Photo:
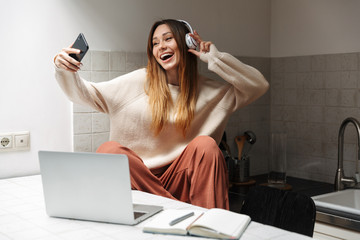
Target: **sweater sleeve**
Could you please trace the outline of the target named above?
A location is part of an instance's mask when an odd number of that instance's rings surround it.
[[[219,52],[216,47],[212,44],[208,53],[202,53],[199,58],[206,63],[208,63],[208,69],[213,72],[214,72],[233,86],[224,97],[227,103],[227,107],[234,111],[253,102],[265,93],[269,89],[269,84],[261,73],[256,69],[243,63],[228,53]]]
[[[80,77],[78,73],[74,73],[55,67],[55,76],[59,85],[70,101],[83,105],[87,105],[101,112],[108,113],[108,107],[106,102],[104,98],[97,89],[94,84],[85,80]]]

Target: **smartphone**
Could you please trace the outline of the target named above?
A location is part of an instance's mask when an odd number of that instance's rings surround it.
[[[84,33],[80,33],[76,39],[73,45],[72,44],[72,48],[79,49],[80,51],[80,53],[78,54],[70,54],[70,56],[74,58],[76,60],[80,62],[82,62],[81,61],[85,55],[89,48],[89,45],[88,45],[86,40],[83,34]]]

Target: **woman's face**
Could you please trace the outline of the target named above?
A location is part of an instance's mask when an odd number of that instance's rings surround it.
[[[167,71],[177,71],[180,60],[180,52],[179,50],[173,34],[167,24],[163,24],[158,26],[154,32],[152,42],[153,46],[153,50],[152,52],[157,62]]]

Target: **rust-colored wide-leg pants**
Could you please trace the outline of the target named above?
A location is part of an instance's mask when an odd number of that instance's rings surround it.
[[[106,153],[127,154],[129,161],[132,189],[143,191],[189,203],[206,208],[220,208],[229,209],[228,190],[228,179],[225,161],[222,153],[216,143],[211,137],[205,136],[199,136],[192,140],[179,157],[175,160],[166,168],[150,170],[145,166],[142,160],[136,153],[114,141],[106,142],[98,148],[97,152],[102,153]]]

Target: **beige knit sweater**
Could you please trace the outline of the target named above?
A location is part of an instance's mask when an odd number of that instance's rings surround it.
[[[178,157],[190,141],[197,136],[208,135],[215,139],[219,143],[229,117],[231,113],[257,99],[267,91],[269,85],[260,72],[254,68],[244,64],[229,54],[218,51],[215,46],[211,45],[209,53],[202,53],[200,59],[208,64],[208,68],[226,81],[217,81],[201,76],[199,78],[199,94],[194,118],[185,138],[183,137],[182,132],[176,129],[174,125],[174,116],[170,119],[169,123],[156,137],[150,128],[151,122],[151,113],[148,104],[148,97],[144,91],[144,85],[146,81],[146,69],[140,69],[116,78],[107,82],[95,83],[89,82],[79,77],[79,75],[56,67],[56,78],[60,86],[71,101],[91,107],[101,112],[108,113],[110,120],[110,141],[116,141],[132,150],[142,158],[146,166],[151,169],[163,166],[168,164]],[[174,102],[179,93],[179,88],[173,85],[169,85]]]

